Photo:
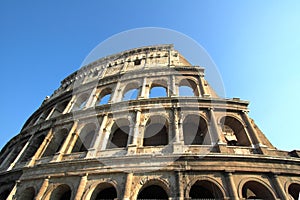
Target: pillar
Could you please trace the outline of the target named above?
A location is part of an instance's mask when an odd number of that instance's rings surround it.
[[[210,124],[212,128],[211,130],[212,130],[211,134],[212,140],[213,145],[218,144],[225,144],[222,139],[222,135],[220,134],[222,134],[218,126],[215,116],[213,109],[214,108],[209,108],[209,112],[210,120],[211,123]]]
[[[147,82],[147,78],[145,77],[144,76],[142,86],[140,94],[139,99],[143,98],[147,98],[148,96],[149,91],[147,90],[149,90]]]
[[[68,113],[72,108],[74,104],[76,97],[76,95],[73,95],[70,101],[63,112],[63,114]]]
[[[69,132],[69,133],[58,153],[57,161],[60,161],[61,160],[64,153],[68,153],[67,151],[69,147],[69,144],[73,136],[73,135],[77,128],[78,124],[78,120],[74,121],[74,123],[70,131]]]
[[[278,175],[277,174],[273,174],[271,175],[271,179],[273,183],[273,184],[275,187],[275,189],[281,200],[288,200],[288,196],[287,198],[285,191],[284,193],[284,188],[283,188],[281,183],[278,179]]]
[[[92,91],[85,105],[85,108],[92,107],[95,103],[95,101],[96,97],[95,99],[97,91],[97,87],[95,87]]]
[[[53,132],[52,128],[51,128],[48,133],[44,140],[40,146],[37,150],[33,157],[31,159],[29,163],[28,162],[28,166],[33,166],[36,160],[40,158],[50,142],[53,136]]]
[[[6,200],[16,200],[16,195],[15,197],[16,194],[18,182],[16,183],[15,184],[9,195]]]
[[[87,182],[87,178],[88,174],[85,174],[85,175],[81,177],[79,185],[77,189],[77,190],[74,200],[81,200],[82,195],[83,195],[85,187]]]
[[[199,84],[203,92],[203,94],[201,96],[205,97],[209,97],[210,95],[206,88],[206,80],[204,79],[204,75],[200,75],[199,79],[200,83]],[[202,92],[198,93],[201,94],[201,93]]]
[[[124,194],[123,200],[130,200],[131,198],[131,189],[132,183],[133,173],[131,172],[127,174],[126,181],[125,185]]]
[[[237,189],[234,182],[232,175],[232,172],[225,172],[226,182],[227,182],[227,186],[229,190],[230,199],[234,200],[238,200],[239,199],[238,196]]]
[[[250,134],[250,136],[252,140],[253,142],[254,140],[254,145],[258,146],[259,147],[264,146],[260,140],[260,139],[257,133],[252,125],[251,121],[248,115],[247,116],[247,111],[243,111],[242,114],[242,116],[246,124]]]
[[[49,177],[48,177],[45,179],[44,180],[41,187],[40,188],[35,198],[35,200],[41,200],[47,189],[49,184]]]

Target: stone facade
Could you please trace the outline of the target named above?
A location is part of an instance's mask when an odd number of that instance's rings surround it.
[[[224,99],[219,97],[204,78],[204,68],[192,65],[171,45],[159,45],[134,49],[100,59],[84,67],[63,80],[60,87],[50,96],[46,98],[40,107],[27,121],[19,134],[10,140],[2,150],[0,156],[0,199],[42,200],[83,199],[181,199],[249,199],[253,198],[268,199],[298,199],[300,190],[300,152],[295,150],[291,152],[277,150],[268,140],[248,115],[248,102],[237,99]]]

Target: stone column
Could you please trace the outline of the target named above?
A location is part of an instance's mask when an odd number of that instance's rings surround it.
[[[148,85],[147,84],[147,79],[145,76],[143,79],[142,87],[140,92],[140,96],[138,97],[139,99],[143,98],[147,98],[148,97],[148,93],[149,93],[147,90]]]
[[[72,108],[74,104],[76,99],[76,95],[73,95],[70,101],[66,107],[62,114],[66,114],[66,113],[70,112],[70,111]]]
[[[276,191],[279,196],[281,200],[287,200],[289,199],[284,191],[284,188],[283,188],[281,183],[278,179],[278,175],[277,174],[273,174],[272,176],[271,174],[271,179],[275,187]]]
[[[177,198],[178,200],[182,200],[186,199],[184,197],[184,186],[182,176],[182,172],[178,171],[175,171],[176,175],[177,187]]]
[[[84,192],[85,187],[87,182],[87,178],[88,174],[84,174],[86,175],[82,176],[78,187],[77,190],[74,200],[81,200],[81,198]]]
[[[105,148],[103,149],[103,142],[105,141],[103,141],[105,137],[106,130],[105,130],[107,123],[108,119],[108,115],[104,115],[99,129],[99,135],[97,141],[95,143],[94,147],[96,150],[104,150]],[[96,148],[97,147],[99,148]]]
[[[202,73],[199,78],[199,82],[200,80],[199,84],[203,92],[203,94],[198,96],[208,97],[210,96],[210,95],[206,88],[206,79],[205,81],[204,76]],[[201,93],[202,92],[198,93],[201,94]]]
[[[92,107],[94,105],[95,101],[96,97],[95,99],[97,91],[97,87],[95,87],[92,91],[85,105],[85,108]]]
[[[221,152],[226,152],[226,142],[225,144],[222,138],[222,133],[217,123],[213,109],[214,108],[209,108],[210,124],[210,133],[212,145],[215,146],[217,145],[218,147],[218,151]]]
[[[53,137],[53,132],[52,128],[51,128],[48,133],[44,140],[40,146],[37,150],[33,157],[31,159],[29,163],[28,162],[28,166],[33,166],[36,160],[40,158],[51,141],[51,140]]]
[[[116,85],[114,92],[112,94],[111,99],[111,103],[115,103],[119,101],[119,99],[122,99],[122,94],[120,94],[122,90],[120,87],[120,84],[121,80],[119,80]]]
[[[171,96],[179,96],[178,88],[176,84],[176,78],[175,77],[177,76],[173,75],[171,77],[171,90],[170,88],[171,92]]]
[[[68,153],[69,144],[73,136],[73,135],[77,128],[78,124],[78,120],[74,121],[74,123],[71,129],[68,134],[68,135],[65,140],[63,144],[58,153],[57,161],[60,161],[61,160],[64,153]]]
[[[232,172],[225,172],[225,175],[228,188],[229,189],[230,199],[234,200],[238,200],[239,199],[238,196],[237,189],[234,182],[232,175]]]
[[[126,181],[125,185],[124,194],[123,200],[130,200],[131,198],[131,189],[132,183],[133,173],[131,172],[127,174]]]
[[[44,180],[35,198],[35,200],[41,200],[48,187],[49,183],[49,177],[48,177],[45,179]]]
[[[243,111],[242,114],[242,116],[246,124],[250,134],[250,136],[252,140],[253,142],[254,140],[254,145],[259,147],[264,146],[260,140],[260,139],[257,133],[252,125],[251,121],[247,114],[247,111]]]
[[[6,200],[17,200],[15,195],[16,195],[17,188],[18,182],[14,185],[14,186]]]

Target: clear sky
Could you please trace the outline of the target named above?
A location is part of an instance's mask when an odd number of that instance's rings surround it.
[[[227,98],[238,97],[250,101],[250,115],[274,145],[280,149],[288,150],[299,149],[300,132],[298,128],[300,79],[300,1],[281,1],[269,0],[233,1],[193,0],[185,1],[168,0],[160,1],[156,0],[148,1],[117,1],[113,0],[107,1],[52,0],[46,1],[29,1],[3,0],[0,4],[0,72],[1,95],[0,102],[2,106],[0,113],[0,149],[11,138],[18,133],[25,122],[29,117],[40,105],[45,97],[52,94],[54,90],[58,88],[61,80],[78,69],[89,52],[100,43],[113,35],[130,29],[146,27],[160,27],[176,30],[192,38],[206,49],[216,64],[223,80]],[[199,65],[203,63],[192,63]]]

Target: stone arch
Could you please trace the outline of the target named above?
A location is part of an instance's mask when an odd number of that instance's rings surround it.
[[[221,128],[228,145],[231,146],[251,146],[251,142],[245,129],[245,125],[238,119],[236,117],[230,116],[226,115],[228,116],[223,116],[220,120]]]
[[[25,200],[34,200],[35,194],[36,196],[36,192],[34,188],[35,187],[28,187],[22,191],[20,196],[23,197],[20,199]]]
[[[72,109],[74,111],[81,110],[85,108],[86,106],[87,100],[88,102],[89,95],[86,91],[85,93],[79,94],[75,101],[75,102]]]
[[[22,156],[21,160],[20,161],[22,162],[27,161],[34,156],[36,152],[42,144],[46,136],[48,131],[44,131],[44,132],[37,134],[36,134],[30,143]]]
[[[208,129],[208,124],[207,122],[202,116],[194,114],[189,114],[184,117],[182,124],[184,140],[184,144],[189,145],[209,145],[211,144],[211,140]]]
[[[116,181],[115,180],[107,179],[100,179],[102,180],[93,181],[93,182],[84,193],[82,199],[87,199],[91,200],[95,199],[95,198],[99,192],[102,192],[100,191],[109,187],[113,187],[116,190],[117,196],[116,198],[119,199],[120,193],[120,188],[118,186]]]
[[[115,148],[122,148],[126,147],[130,138],[129,136],[130,134],[130,122],[128,119],[122,118],[123,119],[119,119],[114,122],[110,130],[110,136],[108,141],[107,146],[108,149]]]
[[[45,198],[44,200],[71,200],[72,196],[72,190],[70,186],[66,184],[60,184],[58,185],[52,185],[52,188],[51,185],[49,189],[46,193]]]
[[[287,185],[286,194],[288,194],[290,198],[291,199],[298,200],[300,196],[300,182],[292,181],[294,182],[292,182],[288,184]]]
[[[101,183],[100,183],[96,186],[91,195],[90,200],[106,199],[109,200],[111,199],[112,200],[117,198],[118,197],[118,193],[116,187],[112,184],[107,182],[103,182]]]
[[[226,191],[218,181],[210,177],[204,176],[202,177],[196,177],[189,182],[185,189],[185,194],[184,192],[185,197],[192,198],[190,195],[194,195],[195,191],[195,189],[206,192],[203,196],[194,196],[197,198],[204,198],[211,199],[209,198],[216,199],[224,199],[226,196]]]
[[[170,185],[166,180],[159,178],[154,178],[149,180],[145,180],[141,179],[139,187],[136,189],[134,197],[135,196],[136,198],[133,199],[167,199],[173,196],[172,193],[172,189],[171,191]],[[153,187],[151,188],[156,190],[151,192],[154,192],[153,196],[148,197],[143,196],[143,198],[138,198],[141,197],[142,192],[146,190],[148,188],[149,188]],[[162,196],[157,196],[157,198],[155,198],[156,193],[155,192],[159,192],[159,191],[163,192],[164,190],[165,194],[163,198],[160,197]],[[148,193],[144,194],[142,195],[148,195],[146,194]],[[167,198],[165,196],[166,194]]]
[[[167,118],[161,115],[153,115],[152,117],[151,115],[147,121],[144,131],[143,142],[143,146],[152,146],[167,145],[169,142],[169,123]]]
[[[75,144],[72,150],[72,152],[84,152],[88,151],[88,150],[93,144],[95,136],[97,131],[97,127],[95,123],[89,123],[85,125],[81,128],[79,135]]]
[[[149,94],[148,97],[150,98],[167,97],[169,96],[169,89],[168,85],[167,80],[161,79],[154,79],[150,84],[149,90]]]
[[[271,186],[270,186],[265,182],[264,181],[257,178],[245,178],[239,183],[238,188],[238,193],[240,198],[242,198],[249,199],[247,198],[254,199],[264,199],[273,200],[277,199],[275,194]]]
[[[122,99],[123,101],[134,100],[138,98],[140,93],[140,88],[141,84],[137,81],[133,81],[135,82],[128,83],[123,90],[122,95]]]
[[[50,156],[53,155],[59,151],[65,140],[68,135],[69,131],[67,128],[63,128],[55,132],[54,135],[51,140],[43,154],[42,157]]]
[[[183,78],[185,79],[181,79],[178,86],[179,87],[178,92],[179,90],[179,96],[201,96],[199,92],[199,91],[196,81],[197,83],[197,81],[190,78]]]
[[[71,99],[71,97],[68,98],[58,103],[54,108],[54,110],[49,118],[53,118],[58,116],[62,114],[63,114],[63,113],[68,105]]]
[[[96,106],[107,104],[111,99],[112,95],[112,88],[110,87],[106,87],[100,90],[102,91],[99,91],[97,97]]]

